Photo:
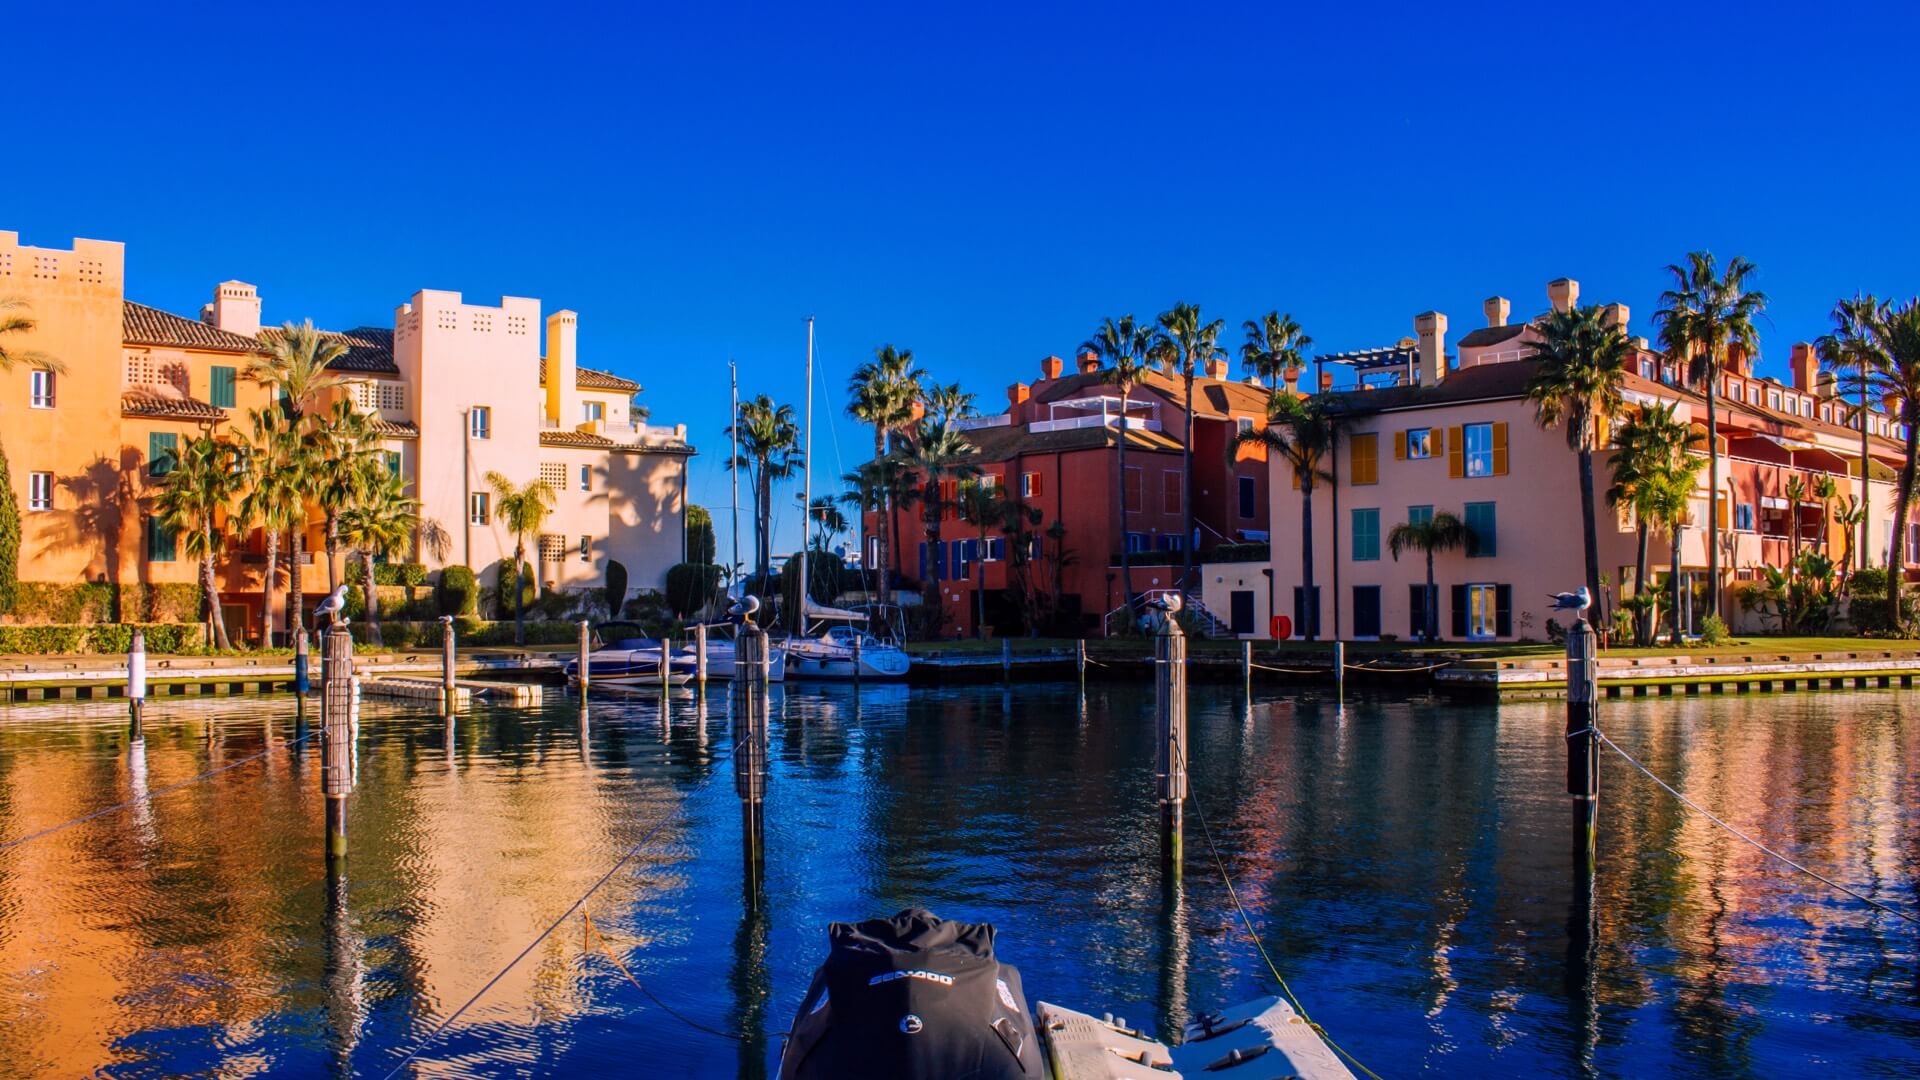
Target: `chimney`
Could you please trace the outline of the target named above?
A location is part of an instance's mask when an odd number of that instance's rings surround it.
[[[1089,373],[1099,370],[1100,362],[1098,355],[1090,350],[1080,352],[1077,356],[1077,370],[1081,373]]]
[[[1023,404],[1030,398],[1030,386],[1025,383],[1017,382],[1007,387],[1008,400],[1011,407],[1017,407]]]
[[[1557,313],[1564,313],[1577,306],[1579,297],[1579,282],[1569,278],[1560,278],[1549,282],[1547,288],[1553,311]]]
[[[1229,367],[1226,359],[1215,358],[1207,361],[1205,365],[1205,376],[1210,379],[1217,380],[1227,380],[1229,372]]]
[[[1446,375],[1445,338],[1448,322],[1446,315],[1433,311],[1418,314],[1414,319],[1417,341],[1419,384],[1426,386],[1437,386]]]
[[[1602,320],[1605,325],[1617,329],[1624,335],[1628,327],[1630,311],[1627,305],[1619,303],[1611,303],[1604,306],[1602,310]]]
[[[1245,384],[1254,387],[1264,387],[1263,381],[1257,373],[1246,375],[1244,380]]]
[[[1332,373],[1322,369],[1319,376],[1319,388],[1321,392],[1332,392],[1334,377]]]
[[[248,338],[256,337],[261,328],[261,303],[255,286],[239,281],[226,281],[217,285],[208,321],[217,328]],[[203,318],[208,314],[203,309]]]
[[[1750,361],[1743,347],[1737,343],[1728,343],[1726,350],[1726,367],[1729,372],[1742,377],[1751,377]]]
[[[1817,392],[1819,380],[1819,360],[1814,346],[1807,342],[1798,342],[1791,346],[1790,365],[1793,385],[1795,389],[1804,393],[1812,394]]]
[[[547,353],[544,363],[546,402],[546,416],[565,425],[583,422],[578,405],[577,364],[577,313],[562,309],[552,313],[546,320],[546,339]]]
[[[1506,298],[1498,296],[1487,298],[1483,303],[1483,309],[1485,313],[1488,327],[1493,328],[1506,326],[1511,312],[1511,304]]]
[[[1900,420],[1900,396],[1898,392],[1890,391],[1882,395],[1881,400],[1882,409],[1887,417],[1891,420]]]
[[[1042,380],[1052,380],[1060,377],[1063,367],[1063,360],[1057,356],[1049,355],[1041,361]]]
[[[1833,372],[1828,371],[1819,373],[1816,383],[1816,395],[1823,399],[1829,399],[1835,396],[1837,388],[1837,377]]]

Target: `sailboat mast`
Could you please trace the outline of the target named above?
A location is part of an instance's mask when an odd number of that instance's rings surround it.
[[[731,503],[732,547],[730,570],[737,576],[741,569],[739,549],[738,490],[739,465],[737,362],[729,359],[731,394],[729,430],[732,434]]]
[[[811,449],[814,347],[814,317],[808,316],[807,324],[806,392],[805,397],[802,453],[803,457],[803,529],[799,576],[799,611],[796,623],[805,633],[805,614],[809,598],[808,553],[810,541],[812,506],[811,493]]]

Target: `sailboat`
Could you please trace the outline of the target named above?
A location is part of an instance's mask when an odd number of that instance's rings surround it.
[[[799,556],[800,608],[798,615],[799,633],[791,635],[784,641],[788,675],[797,680],[905,679],[911,668],[911,659],[896,640],[883,639],[869,630],[851,625],[856,622],[870,622],[867,613],[816,604],[809,595],[808,554],[812,543],[811,450],[814,349],[814,319],[807,318],[806,390],[803,433],[803,536]],[[840,624],[820,629],[826,623]]]

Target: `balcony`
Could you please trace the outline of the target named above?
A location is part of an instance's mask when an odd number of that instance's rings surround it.
[[[1117,426],[1122,418],[1116,414],[1093,414],[1054,420],[1036,421],[1028,425],[1028,430],[1035,433],[1087,428]],[[1158,420],[1130,416],[1125,418],[1125,424],[1129,429],[1159,432],[1163,428]]]

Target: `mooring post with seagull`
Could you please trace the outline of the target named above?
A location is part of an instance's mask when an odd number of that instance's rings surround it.
[[[1162,593],[1148,603],[1155,625],[1155,646],[1156,788],[1162,811],[1163,856],[1170,873],[1181,874],[1183,863],[1183,811],[1187,790],[1187,751],[1186,638],[1175,617],[1184,605],[1179,592]]]
[[[352,789],[352,747],[356,691],[353,674],[353,643],[345,618],[333,618],[324,635],[322,682],[322,783],[325,806],[326,857],[329,863],[345,858],[347,853],[347,817],[346,800]]]
[[[442,653],[441,657],[442,671],[443,708],[449,716],[456,710],[457,702],[456,669],[457,653],[456,633],[453,616],[443,614],[440,618],[443,628]]]

